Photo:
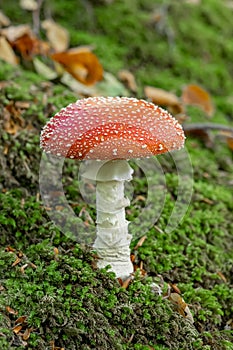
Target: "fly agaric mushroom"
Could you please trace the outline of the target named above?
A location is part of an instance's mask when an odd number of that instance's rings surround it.
[[[81,160],[85,160],[82,177],[96,181],[96,205],[97,217],[96,222],[97,236],[93,246],[99,257],[97,265],[101,268],[110,265],[116,276],[125,279],[133,272],[133,266],[130,257],[130,248],[131,236],[128,232],[128,222],[125,217],[125,207],[131,203],[124,196],[124,183],[131,180],[133,171],[127,160],[134,158],[143,158],[182,148],[184,144],[184,133],[180,124],[165,110],[151,103],[133,98],[121,97],[90,97],[69,105],[50,119],[43,129],[41,135],[41,147],[47,153],[60,157]]]

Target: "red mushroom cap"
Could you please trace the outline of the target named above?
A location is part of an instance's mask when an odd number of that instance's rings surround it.
[[[165,110],[151,103],[133,98],[121,97],[92,97],[83,99],[69,105],[54,116],[50,120],[43,129],[41,135],[41,146],[45,152],[58,156],[75,159],[98,159],[102,160],[121,159],[140,158],[149,157],[183,147],[185,138],[183,130],[180,124]]]

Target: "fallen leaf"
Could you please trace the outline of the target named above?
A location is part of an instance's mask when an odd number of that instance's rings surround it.
[[[33,64],[36,72],[40,75],[45,77],[49,80],[53,80],[57,78],[58,76],[57,72],[56,71],[52,69],[44,63],[39,59],[36,57],[34,57],[33,60]]]
[[[30,335],[33,330],[33,328],[27,328],[23,334],[22,337],[22,339],[26,341],[27,340],[29,339]]]
[[[151,100],[154,104],[162,106],[170,107],[172,110],[170,111],[174,114],[179,114],[184,112],[184,108],[181,101],[180,100],[176,95],[172,93],[159,88],[157,88],[150,86],[145,86],[144,91],[146,97]]]
[[[20,263],[21,260],[18,256],[15,261],[12,263],[12,267],[13,267]]]
[[[96,55],[92,53],[89,47],[81,47],[75,48],[62,53],[56,53],[51,55],[51,58],[55,61],[59,63],[76,79],[82,83],[86,85],[91,85],[95,83],[103,78],[103,69]]]
[[[0,39],[0,59],[1,59],[8,63],[13,65],[17,65],[18,63],[18,59],[14,52],[14,51],[9,43],[5,37],[1,36]]]
[[[226,137],[227,144],[232,151],[233,151],[233,137]]]
[[[55,52],[62,52],[67,50],[69,46],[69,34],[67,30],[61,26],[50,19],[49,19],[42,21],[42,28],[45,29],[48,40]]]
[[[183,103],[186,105],[193,105],[197,106],[203,110],[210,117],[213,115],[214,111],[214,107],[210,95],[206,90],[199,86],[194,84],[191,84],[184,87],[181,98]]]
[[[130,71],[126,70],[122,70],[118,72],[118,77],[122,82],[126,84],[127,88],[129,88],[132,92],[136,92],[137,90],[137,86],[136,81],[134,76]]]
[[[6,306],[6,311],[10,314],[12,314],[17,315],[19,313],[13,309],[9,306]]]
[[[170,293],[170,294],[168,297],[168,298],[175,306],[177,310],[184,318],[189,319],[190,322],[194,323],[194,320],[192,315],[187,304],[185,302],[183,298],[177,293]]]
[[[96,96],[96,92],[93,86],[88,86],[75,79],[72,75],[67,72],[64,72],[60,80],[63,84],[67,86],[73,91],[77,93],[77,94],[85,97],[88,96]]]
[[[20,0],[20,7],[25,10],[32,11],[34,11],[38,9],[38,3],[34,0]]]
[[[5,249],[6,252],[15,252],[15,249],[13,247],[9,246],[8,245]]]
[[[24,323],[27,317],[28,316],[20,316],[15,322],[16,325]]]
[[[6,37],[9,42],[11,43],[18,39],[19,38],[26,34],[30,34],[32,33],[31,29],[29,25],[19,25],[17,26],[11,26],[7,28],[1,30],[1,34]]]
[[[30,60],[36,55],[47,55],[49,51],[50,47],[49,47],[48,43],[44,42],[40,40],[34,35],[31,33],[26,33],[11,43],[13,48],[18,51],[19,51],[22,56],[25,60]]]
[[[103,80],[97,83],[95,87],[96,93],[96,95],[107,96],[128,96],[130,95],[129,92],[121,82],[112,74],[108,72],[104,72]]]
[[[0,27],[2,27],[9,26],[10,24],[10,20],[0,9]]]
[[[23,326],[21,325],[17,325],[13,327],[13,332],[17,334],[19,333]]]

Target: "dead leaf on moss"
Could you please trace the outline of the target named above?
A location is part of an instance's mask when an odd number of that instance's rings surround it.
[[[16,260],[12,263],[12,267],[16,266],[17,265],[21,262],[21,259],[18,257],[16,257]]]
[[[27,317],[28,316],[23,315],[25,316],[20,316],[15,322],[16,325],[21,324],[23,324],[25,321]]]
[[[17,325],[13,327],[13,332],[17,334],[20,332],[23,327],[22,325]]]
[[[116,76],[108,72],[104,72],[103,80],[102,80],[96,84],[95,88],[96,92],[96,95],[100,96],[130,96],[129,92],[123,84],[116,77]]]
[[[171,304],[175,305],[176,309],[183,317],[187,319],[192,323],[194,323],[194,320],[192,315],[187,304],[185,302],[183,298],[182,298],[180,294],[176,293],[170,293],[170,294],[168,297],[168,299],[173,303]]]
[[[226,137],[227,144],[229,148],[233,151],[233,137]]]
[[[118,77],[122,82],[126,84],[126,87],[130,89],[132,92],[136,92],[137,90],[137,86],[136,81],[134,76],[130,71],[126,70],[120,70],[118,73]]]
[[[13,65],[17,65],[18,63],[18,59],[14,52],[14,51],[9,43],[5,37],[1,36],[0,39],[0,59],[1,59],[8,63]]]
[[[197,106],[203,110],[210,118],[214,113],[214,106],[209,93],[204,89],[198,85],[192,84],[191,84],[184,87],[181,98],[183,103],[186,105],[193,105]]]
[[[10,23],[10,19],[0,10],[0,27],[4,27],[9,26],[11,22]]]
[[[36,11],[38,8],[38,3],[34,0],[20,0],[20,4],[19,4],[22,9],[30,11]]]
[[[6,306],[6,311],[10,314],[17,315],[18,313],[18,311],[16,311],[9,306]]]
[[[42,28],[46,31],[46,35],[51,46],[55,51],[56,52],[62,52],[67,50],[69,46],[69,34],[67,30],[57,23],[50,19],[48,19],[42,22]]]
[[[176,115],[177,114],[184,113],[184,108],[181,101],[180,100],[176,95],[172,93],[159,88],[157,88],[150,86],[145,86],[144,90],[145,96],[155,104],[161,106],[170,107],[170,111],[174,114]]]
[[[33,330],[32,326],[31,328],[26,328],[26,329],[22,335],[22,339],[25,341],[29,339],[30,336],[32,331],[33,331]]]
[[[72,49],[65,52],[52,54],[51,57],[53,60],[59,63],[76,79],[82,83],[86,85],[90,85],[94,84],[99,81],[103,78],[103,69],[96,55],[92,53],[90,47],[80,47]]]
[[[9,42],[11,43],[13,42],[19,38],[26,34],[31,34],[32,32],[30,26],[28,25],[22,24],[24,25],[12,26],[11,26],[7,28],[1,30],[1,34],[6,37]]]
[[[25,33],[25,34],[18,38],[13,42],[12,43],[12,47],[20,53],[25,60],[31,60],[34,56],[39,55],[48,55],[48,53],[50,49],[49,44],[45,42],[40,40],[34,35],[29,33]]]
[[[34,57],[33,60],[33,64],[36,72],[40,75],[47,78],[49,80],[53,80],[57,78],[58,77],[58,73],[54,70],[52,69],[38,58],[36,57]]]

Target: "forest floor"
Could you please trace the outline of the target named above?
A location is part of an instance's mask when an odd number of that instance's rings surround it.
[[[23,8],[22,2],[0,2],[1,8],[9,23],[0,18],[1,25],[11,29],[14,36],[18,30],[14,26],[26,24],[34,30],[31,47],[26,40],[12,43],[1,28],[1,50],[11,44],[13,64],[9,63],[9,49],[0,64],[0,308],[0,349],[5,350],[23,349],[44,350],[61,350],[116,349],[123,350],[182,349],[233,350],[233,176],[233,59],[232,1],[207,0],[181,1],[122,0],[108,1],[45,0],[41,2],[41,9],[33,12]],[[185,163],[179,163],[179,157],[159,156],[157,161],[164,172],[159,194],[149,190],[148,177],[156,182],[156,174],[146,173],[140,163],[132,162],[135,171],[132,187],[128,189],[132,201],[127,211],[127,219],[133,222],[131,230],[133,237],[131,245],[136,272],[133,281],[123,286],[107,268],[100,270],[96,268],[96,257],[91,248],[59,230],[50,217],[50,209],[42,202],[39,186],[40,168],[42,153],[39,144],[41,129],[53,114],[77,99],[95,95],[124,95],[151,100],[169,109],[183,124],[186,135]],[[78,66],[78,72],[98,81],[97,67],[93,74],[87,62],[92,48],[105,74],[101,81],[78,83],[77,78],[61,71],[47,53],[39,51],[42,40],[55,50],[56,40],[73,47],[87,45],[88,54]],[[86,203],[79,189],[79,163],[68,160],[63,165],[62,183],[67,201],[77,217],[84,222],[87,231],[92,229],[95,216],[94,205]],[[67,32],[70,38],[52,39],[42,22],[51,18]],[[159,217],[152,223],[151,211],[157,210],[162,192],[164,204]],[[172,211],[179,202],[172,228],[167,230]],[[146,204],[148,193],[156,208]],[[163,290],[160,296],[152,286]],[[148,90],[147,86],[163,90]],[[28,28],[25,35],[32,35]],[[66,56],[68,68],[70,63]]]

